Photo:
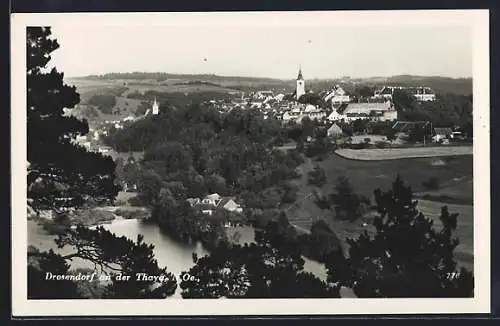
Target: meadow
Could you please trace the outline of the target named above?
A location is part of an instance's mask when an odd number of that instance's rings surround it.
[[[310,229],[311,224],[316,220],[323,219],[328,222],[344,244],[347,238],[355,238],[364,231],[373,232],[374,228],[370,224],[373,219],[373,213],[369,213],[354,222],[344,221],[336,219],[331,211],[323,210],[316,205],[314,192],[318,190],[325,195],[333,192],[338,177],[343,176],[347,177],[354,191],[358,194],[368,197],[374,204],[373,193],[374,189],[389,190],[398,173],[404,181],[410,185],[415,195],[415,199],[419,202],[418,207],[426,216],[436,220],[435,225],[439,226],[439,218],[441,206],[448,205],[450,213],[459,213],[457,234],[460,240],[461,244],[456,250],[461,266],[472,268],[473,254],[473,191],[472,182],[473,160],[471,155],[466,155],[432,158],[412,158],[381,161],[366,161],[346,159],[333,153],[331,156],[320,162],[314,162],[309,159],[301,166],[303,176],[298,185],[299,191],[296,204],[290,206],[287,212],[288,220],[301,229]],[[327,183],[319,189],[307,183],[307,172],[311,170],[316,163],[325,170],[327,177]],[[416,198],[424,194],[444,195],[459,200],[469,205],[460,205],[426,200]],[[442,186],[439,190],[428,191],[421,183],[433,176],[437,177]]]

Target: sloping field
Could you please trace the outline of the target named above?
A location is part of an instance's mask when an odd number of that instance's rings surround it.
[[[338,177],[343,176],[347,177],[354,191],[373,200],[373,191],[378,188],[388,191],[398,173],[405,182],[410,184],[415,194],[435,193],[424,189],[422,182],[432,177],[437,177],[442,188],[438,192],[456,198],[466,199],[471,203],[473,195],[472,182],[473,160],[471,155],[462,155],[436,158],[426,157],[379,161],[371,160],[350,160],[334,154],[318,164],[325,170],[327,177],[327,184],[320,189],[324,195],[333,192]],[[367,216],[355,222],[341,221],[334,218],[332,213],[319,208],[314,201],[314,196],[307,196],[316,188],[307,184],[307,177],[303,176],[299,186],[299,191],[296,204],[287,211],[288,218],[291,223],[305,229],[310,229],[311,224],[318,219],[324,219],[330,224],[341,240],[345,243],[346,238],[354,238],[366,230],[370,232],[374,230],[370,224],[373,216]],[[462,266],[472,267],[472,233],[473,217],[471,205],[456,205],[448,204],[450,213],[460,213],[458,231],[461,244],[456,250],[456,255]],[[419,207],[426,216],[437,218],[444,203],[432,201],[419,200]],[[305,176],[313,167],[315,163],[308,159],[301,167]],[[438,219],[435,225],[439,226]],[[364,226],[363,222],[369,224]]]
[[[473,236],[474,234],[474,221],[473,206],[467,205],[459,205],[447,204],[449,213],[458,213],[457,224],[457,228],[454,235],[459,238],[459,244],[454,252],[459,266],[472,271],[474,262]],[[332,226],[339,237],[343,242],[345,247],[346,239],[356,238],[362,233],[366,231],[373,236],[375,229],[370,222],[371,218],[367,217],[361,221],[352,222],[333,220]],[[418,210],[422,212],[427,218],[431,218],[434,223],[434,228],[439,230],[443,227],[439,217],[441,213],[441,208],[446,204],[424,200],[418,200]],[[369,223],[367,226],[363,226],[363,222]]]
[[[398,175],[411,186],[415,194],[431,193],[424,187],[422,183],[432,177],[437,177],[442,187],[441,193],[454,197],[472,200],[473,196],[472,190],[473,158],[469,155],[434,158],[414,158],[379,161],[349,160],[338,155],[332,155],[323,161],[319,162],[320,167],[324,169],[327,177],[327,182],[320,190],[325,194],[333,192],[338,178],[342,176],[347,177],[354,191],[361,195],[371,198],[375,189],[388,190]],[[304,198],[317,188],[307,184],[307,172],[313,169],[314,165],[309,159],[299,167],[305,173],[299,182],[299,191],[297,195],[297,204],[288,211],[289,221],[296,220],[301,227],[309,228],[311,222],[325,214],[314,202],[312,197]],[[454,191],[447,192],[448,188]]]
[[[443,202],[456,204],[473,205],[474,198],[473,197],[473,176],[466,176],[459,178],[454,178],[446,182],[442,183],[439,189],[435,190],[426,190],[422,192],[414,194],[418,198],[427,199],[429,200]]]
[[[459,244],[455,250],[455,257],[457,258],[459,265],[468,269],[469,270],[473,270],[474,256],[474,251],[473,247],[474,241],[473,237],[474,233],[474,215],[473,206],[469,205],[460,205],[446,204],[450,213],[458,213],[456,235],[459,240]],[[435,228],[441,229],[442,224],[439,218],[441,212],[441,208],[444,204],[437,202],[422,200],[418,200],[418,208],[425,216],[433,219]],[[482,218],[478,216],[477,218]]]
[[[325,170],[327,177],[327,184],[322,188],[323,192],[332,192],[337,180],[340,176],[344,176],[348,178],[349,182],[356,193],[369,197],[373,196],[373,191],[378,188],[383,190],[387,190],[392,186],[392,182],[396,179],[398,173],[405,182],[412,186],[413,193],[427,192],[422,183],[432,177],[437,177],[440,184],[444,187],[451,186],[456,187],[459,183],[472,178],[473,172],[473,157],[469,155],[442,157],[438,159],[434,158],[418,158],[400,159],[380,161],[368,160],[352,160],[344,158],[338,155],[332,155],[319,164]],[[457,187],[454,195],[460,195],[464,197],[472,198],[472,187]],[[456,193],[459,191],[463,193]]]
[[[191,80],[182,80],[182,79],[159,82],[155,80],[134,80],[118,79],[114,80],[104,79],[91,79],[79,78],[77,79],[69,79],[67,83],[76,86],[82,97],[84,99],[90,98],[92,95],[110,92],[118,88],[127,88],[122,95],[126,97],[129,93],[150,91],[165,92],[165,93],[172,92],[190,93],[199,92],[221,92],[226,93],[239,91],[222,85],[212,84],[200,84],[194,83],[190,84]]]
[[[438,147],[401,148],[377,149],[361,149],[357,150],[351,149],[339,149],[335,151],[336,154],[348,159],[359,160],[385,160],[409,158],[430,157],[452,156],[461,155],[473,155],[473,150],[472,146],[440,146]]]
[[[124,97],[116,97],[116,103],[115,108],[119,108],[131,114],[136,112],[137,108],[141,103],[142,101],[137,99],[133,99]]]

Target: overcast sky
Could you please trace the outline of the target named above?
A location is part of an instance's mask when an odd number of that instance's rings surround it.
[[[446,24],[394,26],[389,24],[368,26],[345,25],[317,26],[310,24],[295,26],[289,23],[280,25],[252,24],[242,25],[197,23],[166,26],[139,24],[93,24],[92,22],[72,24],[70,19],[52,26],[52,33],[62,47],[53,53],[53,64],[68,77],[107,73],[140,71],[195,74],[214,74],[226,76],[250,76],[288,79],[296,77],[299,64],[306,79],[320,78],[392,76],[402,74],[465,77],[472,77],[472,44],[470,27]]]

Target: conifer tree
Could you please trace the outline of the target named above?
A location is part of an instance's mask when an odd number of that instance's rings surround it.
[[[118,189],[114,183],[114,173],[115,165],[111,157],[104,157],[100,154],[89,152],[83,147],[75,144],[74,139],[77,135],[86,135],[89,130],[87,122],[69,115],[65,112],[72,109],[80,100],[75,87],[66,85],[63,79],[63,73],[59,73],[56,69],[48,67],[52,52],[59,48],[58,42],[50,37],[51,31],[50,27],[28,27],[26,40],[27,50],[27,156],[29,164],[28,171],[28,197],[31,201],[32,207],[36,209],[56,209],[80,206],[88,199],[92,199],[97,202],[112,201],[117,194]]]
[[[64,84],[63,75],[54,68],[48,69],[47,65],[51,58],[50,54],[60,46],[52,37],[50,27],[27,27],[27,110],[28,200],[34,209],[46,209],[58,212],[62,209],[79,207],[91,200],[97,203],[103,203],[113,201],[119,189],[114,183],[115,164],[111,157],[105,157],[97,153],[88,152],[85,148],[74,143],[75,136],[88,134],[88,123],[66,114],[65,109],[72,109],[80,100],[75,88]],[[119,238],[101,227],[94,230],[79,226],[74,230],[70,230],[60,235],[56,242],[59,248],[66,247],[72,248],[76,251],[64,256],[53,251],[41,252],[35,249],[28,252],[28,297],[33,299],[78,298],[79,296],[75,283],[71,280],[49,281],[45,279],[46,274],[65,275],[69,273],[70,263],[75,258],[86,260],[102,272],[115,276],[119,273],[130,276],[130,281],[121,281],[116,278],[111,278],[111,282],[106,289],[105,296],[111,298],[164,298],[173,294],[177,285],[174,276],[158,266],[153,254],[153,247],[144,243],[141,235],[136,243],[123,237]],[[163,276],[160,281],[136,280],[136,273],[144,273],[148,275]]]
[[[255,243],[242,245],[231,245],[223,244],[204,257],[194,257],[195,265],[186,273],[189,277],[181,275],[182,298],[328,298],[339,298],[339,287],[333,284],[329,285],[322,281],[312,274],[304,271],[304,261],[301,255],[301,251],[297,243],[289,240],[284,233],[282,222],[274,221],[269,223],[264,231],[256,232]]]
[[[339,256],[331,257],[327,265],[330,282],[340,281],[344,286],[352,287],[357,297],[473,297],[474,282],[472,273],[463,268],[458,268],[453,252],[458,244],[455,234],[458,214],[450,214],[446,206],[442,208],[440,219],[442,227],[438,229],[434,225],[433,220],[424,216],[417,208],[418,201],[413,200],[412,188],[405,185],[398,175],[391,189],[385,192],[378,190],[374,191],[378,214],[373,223],[377,231],[373,237],[366,231],[356,239],[349,239],[349,257],[345,259]]]

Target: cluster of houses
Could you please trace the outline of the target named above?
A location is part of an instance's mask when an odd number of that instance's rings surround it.
[[[275,92],[271,90],[262,90],[248,94],[241,92],[240,97],[236,96],[229,102],[225,100],[210,100],[205,103],[216,108],[221,113],[227,113],[236,108],[255,109],[262,112],[264,119],[273,118],[281,121],[285,124],[290,123],[301,123],[306,117],[311,120],[321,121],[326,124],[330,124],[342,121],[349,123],[359,119],[375,121],[398,121],[398,113],[393,104],[392,99],[395,90],[404,89],[410,92],[420,101],[434,101],[436,96],[429,87],[423,87],[385,86],[373,93],[372,102],[353,102],[353,98],[339,85],[335,85],[329,90],[321,93],[321,98],[328,107],[321,107],[317,105],[299,103],[299,98],[306,93],[305,84],[301,68],[299,70],[296,82],[295,96],[292,98],[288,95],[283,94],[285,90],[280,89]],[[95,130],[91,130],[90,136],[79,136],[77,141],[90,150],[95,146],[91,144],[98,140],[100,135],[106,135],[108,128],[122,129],[128,123],[149,116],[159,114],[159,103],[155,98],[151,106],[144,115],[138,117],[128,116],[120,120],[106,121]],[[102,153],[109,152],[108,147],[93,148]]]
[[[328,117],[328,121],[339,121],[343,120],[346,122],[351,122],[360,119],[376,121],[393,121],[398,119],[397,111],[391,101],[387,101],[383,103],[349,103],[338,109],[333,109],[331,113]]]
[[[203,198],[188,198],[187,201],[191,206],[196,208],[200,210],[203,214],[212,215],[218,210],[225,210],[230,212],[241,213],[243,212],[241,205],[236,202],[234,197],[223,197],[216,193],[211,194]]]
[[[371,98],[373,102],[353,102],[353,98],[339,85],[334,85],[330,90],[323,92],[321,98],[328,108],[322,108],[316,105],[299,103],[298,99],[306,93],[304,79],[300,68],[296,82],[295,98],[291,99],[282,93],[275,95],[273,91],[267,90],[258,91],[245,98],[242,93],[241,98],[233,99],[231,103],[211,103],[215,105],[220,104],[221,112],[228,112],[235,108],[259,109],[264,115],[264,120],[272,117],[287,123],[293,122],[300,123],[306,117],[312,120],[320,120],[332,122],[339,121],[351,122],[360,119],[366,119],[374,121],[393,121],[398,119],[398,114],[393,105],[392,98],[395,90],[404,89],[412,94],[420,101],[434,101],[436,96],[429,87],[385,86],[375,92]]]

